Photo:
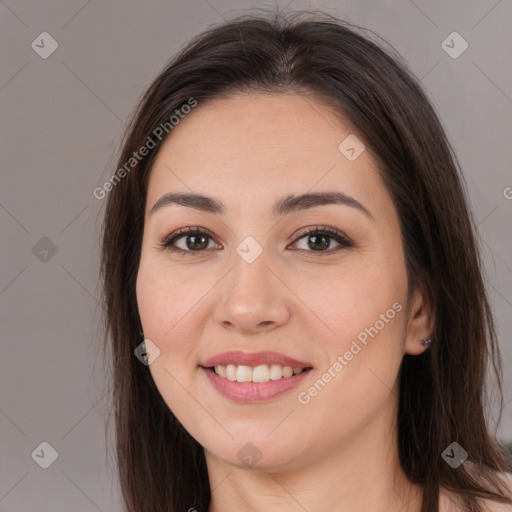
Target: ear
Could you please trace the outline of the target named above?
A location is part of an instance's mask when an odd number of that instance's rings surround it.
[[[431,305],[422,286],[418,286],[413,293],[409,304],[406,343],[405,342],[404,352],[411,355],[418,355],[426,351],[430,347],[422,345],[422,341],[432,336],[434,325],[434,318]]]

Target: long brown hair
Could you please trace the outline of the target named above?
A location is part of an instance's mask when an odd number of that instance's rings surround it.
[[[399,461],[408,478],[424,487],[422,512],[437,511],[440,486],[459,493],[467,510],[480,511],[478,496],[508,503],[498,472],[507,471],[504,453],[486,424],[487,393],[485,385],[488,367],[493,370],[499,399],[502,403],[501,364],[493,320],[484,284],[474,222],[467,205],[467,192],[457,159],[434,110],[418,82],[396,52],[374,41],[363,29],[321,13],[299,12],[293,14],[245,15],[200,33],[167,65],[142,96],[123,139],[116,175],[101,194],[108,195],[102,235],[102,269],[106,334],[104,350],[112,373],[111,406],[115,414],[116,454],[122,495],[129,512],[206,511],[211,497],[203,448],[182,426],[164,402],[147,369],[134,355],[134,350],[142,341],[135,289],[142,239],[148,176],[164,137],[172,135],[168,120],[192,100],[198,104],[234,92],[292,92],[312,94],[342,116],[348,117],[374,158],[399,215],[410,293],[419,285],[425,290],[436,320],[431,348],[418,356],[405,355],[401,365],[398,421]],[[464,448],[477,474],[464,464],[454,470],[441,458],[442,453],[454,440]],[[130,160],[142,146],[147,145],[150,137],[153,147],[139,161]],[[155,137],[155,128],[167,125],[164,136]]]

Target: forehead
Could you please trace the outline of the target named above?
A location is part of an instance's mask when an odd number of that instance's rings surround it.
[[[365,150],[354,161],[350,161],[340,149],[340,143],[356,134],[348,119],[310,96],[295,94],[250,93],[233,95],[199,104],[175,126],[163,144],[151,171],[148,190],[148,202],[149,208],[163,193],[175,190],[201,192],[221,198],[227,203],[248,201],[271,202],[285,193],[300,193],[317,190],[339,190],[355,196],[362,201],[373,201],[371,197],[382,193],[383,186],[377,173],[375,162],[369,151]]]

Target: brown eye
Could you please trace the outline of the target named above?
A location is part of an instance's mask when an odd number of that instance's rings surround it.
[[[308,252],[317,252],[322,253],[329,252],[329,253],[337,251],[341,248],[353,247],[352,242],[337,230],[327,227],[317,227],[302,233],[297,239],[296,243],[303,238],[307,238],[307,249],[301,248],[298,250],[304,250]],[[341,247],[329,250],[331,244],[333,238]]]
[[[205,230],[197,228],[183,228],[172,234],[163,241],[160,246],[171,251],[192,254],[199,252],[204,252],[204,250],[208,248],[209,243],[212,239],[211,235]],[[180,246],[175,245],[179,241],[182,245]],[[184,242],[180,241],[184,238]]]
[[[316,227],[302,232],[296,240],[295,244],[300,240],[304,238],[308,239],[306,248],[299,248],[300,251],[322,254],[335,252],[345,248],[353,247],[353,243],[339,231],[333,228],[316,226]],[[201,252],[205,252],[209,248],[209,242],[213,240],[212,234],[202,228],[197,228],[187,227],[179,230],[169,236],[158,245],[173,252],[194,255]],[[330,250],[333,239],[339,247]],[[178,241],[182,246],[177,245]]]

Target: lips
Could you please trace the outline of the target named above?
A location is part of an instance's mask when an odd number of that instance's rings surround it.
[[[245,404],[250,403],[263,403],[275,399],[299,386],[308,375],[311,370],[304,370],[300,373],[287,378],[283,378],[278,380],[259,383],[249,382],[234,382],[220,376],[210,369],[200,368],[207,379],[216,390],[223,396],[231,401]]]
[[[313,367],[312,363],[303,362],[276,352],[268,351],[257,352],[251,353],[239,351],[228,351],[216,355],[208,359],[203,363],[199,364],[204,368],[209,368],[217,366],[237,365],[241,365],[254,367],[262,365],[278,365],[304,369]]]

